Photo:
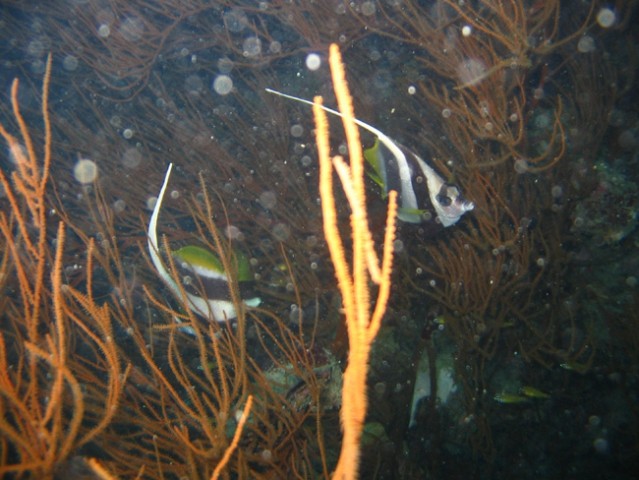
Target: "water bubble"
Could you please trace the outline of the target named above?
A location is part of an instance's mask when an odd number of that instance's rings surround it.
[[[102,38],[107,38],[110,34],[111,33],[110,26],[107,24],[103,24],[98,27],[98,35]]]
[[[270,210],[276,206],[277,202],[277,197],[274,191],[267,191],[260,194],[259,201],[263,208]]]
[[[542,129],[546,129],[550,127],[552,123],[553,119],[549,114],[545,113],[541,113],[534,118],[534,125],[539,128]]]
[[[126,207],[126,202],[122,199],[117,199],[113,204],[113,209],[116,213],[120,213],[124,211]]]
[[[407,90],[409,95],[414,95],[416,93],[416,89],[414,85],[410,85]]]
[[[135,168],[140,165],[142,159],[142,155],[137,148],[131,147],[126,150],[123,154],[121,161],[124,166],[128,168]]]
[[[262,42],[258,37],[252,36],[246,38],[243,43],[243,55],[246,57],[255,57],[260,55],[262,47]]]
[[[593,446],[596,452],[600,454],[607,454],[609,451],[609,445],[608,441],[604,438],[596,438],[593,442]]]
[[[292,136],[297,138],[302,136],[304,131],[304,129],[302,125],[297,124],[292,126],[291,127],[290,132]]]
[[[515,171],[519,174],[523,174],[527,172],[529,168],[526,159],[521,158],[517,158],[514,163],[514,167]]]
[[[269,45],[269,52],[275,54],[276,54],[280,53],[282,49],[282,45],[279,41],[273,40]]]
[[[16,164],[23,161],[27,158],[28,154],[27,150],[25,146],[21,144],[15,144],[9,146],[9,158],[12,164]]]
[[[232,91],[233,87],[233,82],[231,78],[227,75],[218,75],[215,79],[213,83],[213,87],[214,91],[220,95],[227,95]]]
[[[620,133],[617,140],[619,145],[623,150],[627,151],[631,151],[636,149],[638,143],[635,134],[632,130],[625,130]]]
[[[306,66],[309,70],[314,71],[318,69],[321,65],[321,58],[318,54],[314,53],[310,53],[306,58]]]
[[[605,7],[600,9],[596,16],[597,22],[602,28],[609,28],[615,23],[616,19],[616,15],[614,11],[609,8]]]
[[[40,39],[35,39],[28,43],[27,52],[30,56],[37,57],[41,57],[45,52],[46,47],[44,41]]]
[[[233,69],[234,65],[233,61],[227,57],[223,57],[217,60],[217,67],[220,72],[224,74],[230,73]]]
[[[124,21],[118,30],[124,39],[130,42],[135,42],[140,40],[143,36],[144,30],[144,26],[143,22],[139,19],[130,17],[124,20]]]
[[[75,71],[77,68],[79,63],[78,58],[72,55],[66,55],[63,61],[63,68],[68,71]]]
[[[276,241],[283,241],[287,240],[290,234],[290,230],[288,226],[282,223],[277,223],[273,228],[271,232]]]
[[[73,168],[73,174],[75,179],[82,184],[88,184],[94,182],[97,177],[98,171],[97,165],[93,160],[80,158]]]
[[[305,243],[307,247],[312,248],[318,245],[318,238],[314,235],[310,235],[305,239]]]
[[[362,3],[360,8],[361,10],[362,15],[366,16],[370,16],[374,14],[376,11],[376,7],[374,2],[370,1],[366,1]]]
[[[594,39],[590,36],[586,35],[581,37],[577,45],[577,48],[580,53],[587,53],[595,51],[595,44]]]
[[[451,114],[452,116],[452,112],[449,108],[445,108],[442,110],[442,114],[443,118],[450,118]]]
[[[189,75],[185,80],[184,85],[187,92],[192,95],[196,95],[202,92],[204,88],[204,81],[197,75]]]
[[[487,69],[483,62],[477,59],[470,58],[463,61],[457,68],[457,73],[461,84],[471,86],[475,85],[482,81],[485,77]]]
[[[241,10],[237,8],[233,8],[223,14],[223,20],[226,27],[230,32],[237,33],[241,32],[248,24],[248,19],[245,13]]]
[[[242,237],[243,239],[243,234],[239,228],[233,225],[228,225],[225,230],[225,233],[227,237],[231,240],[241,240]]]
[[[133,137],[134,133],[133,129],[127,128],[125,129],[124,129],[122,134],[125,139],[130,139]]]
[[[561,197],[563,194],[563,188],[559,185],[554,185],[551,189],[551,193],[552,197],[556,199]]]
[[[377,382],[374,386],[374,390],[376,395],[381,397],[382,396],[386,393],[387,387],[386,383],[384,382]]]

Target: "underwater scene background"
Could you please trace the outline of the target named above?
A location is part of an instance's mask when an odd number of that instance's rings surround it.
[[[0,122],[3,134],[0,198],[0,477],[5,478],[245,478],[249,479],[330,478],[339,457],[342,374],[350,352],[341,298],[323,231],[313,113],[309,106],[266,92],[267,88],[309,100],[321,94],[327,107],[336,107],[327,58],[330,43],[340,46],[357,117],[416,154],[475,207],[446,229],[420,210],[420,221],[398,223],[390,300],[371,353],[368,375],[368,411],[361,440],[360,479],[635,478],[639,467],[639,192],[638,1],[431,0],[327,1],[86,0],[0,1]],[[209,295],[205,282],[179,272],[178,257],[196,246],[214,253],[226,275],[216,292],[232,304],[238,318],[215,322],[193,309],[185,294]],[[157,224],[159,248],[171,277],[183,286],[173,290],[157,272],[148,243],[149,222],[170,162],[174,165]],[[375,172],[369,172],[367,209],[375,246],[383,242],[387,194]],[[332,153],[348,154],[339,117],[330,115]],[[348,232],[350,212],[346,196],[336,191],[339,227]],[[411,185],[419,199],[428,196],[428,181],[414,174]],[[376,135],[362,128],[363,149],[375,148]],[[228,450],[231,456],[221,472],[214,471]],[[43,86],[50,54],[49,84]]]

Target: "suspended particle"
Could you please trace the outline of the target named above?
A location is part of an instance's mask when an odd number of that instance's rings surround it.
[[[467,37],[471,35],[472,31],[472,27],[469,25],[464,25],[461,30],[462,36]]]
[[[596,17],[597,23],[603,28],[609,28],[615,23],[616,19],[616,15],[614,11],[610,8],[604,7],[599,10]]]
[[[67,55],[63,60],[63,68],[67,71],[75,71],[77,68],[79,63],[78,58],[72,55]]]
[[[595,51],[595,40],[590,36],[586,35],[581,37],[577,45],[577,48],[580,53],[589,53]]]
[[[73,168],[73,173],[74,177],[79,183],[84,184],[89,184],[95,181],[97,177],[98,171],[97,165],[93,160],[80,158]]]
[[[122,134],[125,139],[130,139],[133,137],[134,133],[133,129],[127,128],[125,129],[124,129]]]
[[[514,168],[516,172],[516,173],[521,174],[527,173],[529,169],[528,162],[525,160],[527,159],[519,158],[514,162]]]
[[[277,197],[274,191],[265,191],[259,196],[259,201],[263,208],[268,210],[272,210],[276,206],[277,202]]]
[[[241,230],[237,227],[233,225],[228,225],[225,230],[226,237],[231,240],[240,240],[243,236]]]
[[[220,72],[224,74],[230,73],[234,66],[234,64],[232,60],[227,57],[223,57],[217,60],[217,67]]]
[[[316,71],[321,65],[321,58],[318,54],[314,53],[309,53],[311,54],[307,55],[305,63],[306,63],[306,67],[311,71]]]
[[[282,45],[279,41],[273,40],[269,45],[269,52],[275,54],[276,54],[280,53],[282,49]]]
[[[243,56],[251,58],[260,55],[262,48],[262,42],[258,37],[252,36],[246,38],[243,43]]]
[[[414,85],[410,85],[407,90],[409,95],[414,95],[416,93],[416,89]]]
[[[117,199],[113,204],[113,210],[117,213],[121,213],[125,210],[126,206],[126,202],[122,199]]]
[[[290,230],[288,226],[282,223],[277,223],[273,228],[271,232],[274,238],[278,241],[282,242],[287,240],[290,234]]]
[[[291,126],[290,132],[292,136],[298,138],[302,136],[304,132],[304,130],[303,126],[299,124],[294,124],[296,125]]]
[[[366,1],[362,3],[361,7],[361,11],[362,15],[366,16],[370,16],[374,14],[376,11],[376,7],[374,2],[370,1]]]
[[[126,150],[123,154],[121,161],[124,166],[128,168],[135,168],[140,165],[142,159],[142,155],[137,148],[131,147]]]
[[[153,196],[146,198],[146,208],[149,210],[153,210],[157,202],[158,198],[154,196]]]
[[[231,78],[227,75],[218,75],[215,79],[213,83],[213,87],[214,91],[220,95],[227,95],[232,91],[233,87],[233,82]]]
[[[236,8],[232,8],[231,10],[224,12],[223,16],[223,20],[227,28],[230,32],[237,33],[241,32],[248,24],[248,19],[245,13],[240,9]]]
[[[110,30],[110,26],[107,24],[103,24],[98,27],[98,35],[102,38],[106,38],[110,35],[111,31]]]

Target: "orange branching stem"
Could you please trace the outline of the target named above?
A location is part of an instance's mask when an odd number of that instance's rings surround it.
[[[330,67],[339,110],[342,114],[349,152],[350,165],[337,155],[331,161],[327,118],[321,107],[322,97],[315,97],[314,112],[320,169],[320,192],[322,207],[324,231],[342,298],[349,339],[349,357],[343,383],[341,418],[343,433],[341,452],[333,479],[355,479],[358,473],[361,437],[367,409],[366,382],[370,349],[381,324],[390,292],[397,207],[397,195],[395,191],[390,192],[386,227],[381,264],[375,251],[367,217],[362,148],[357,127],[353,120],[353,108],[339,49],[334,43],[330,48]],[[333,167],[337,173],[351,209],[352,266],[348,264],[337,220],[337,213],[333,187]],[[372,316],[370,310],[370,281],[378,284],[377,299]]]
[[[226,449],[222,458],[217,465],[211,477],[211,480],[217,480],[221,472],[229,461],[234,451],[237,447],[246,422],[251,410],[253,401],[253,396],[249,394],[247,401],[240,418],[233,438],[231,444]]]

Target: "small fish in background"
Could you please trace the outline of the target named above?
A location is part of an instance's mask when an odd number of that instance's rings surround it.
[[[503,404],[516,404],[525,403],[534,400],[545,400],[550,398],[550,395],[532,386],[522,386],[519,390],[519,394],[504,392],[499,393],[495,395],[494,400]]]
[[[159,194],[150,219],[148,229],[148,248],[151,259],[159,275],[177,297],[181,299],[183,290],[192,311],[204,318],[221,322],[231,320],[237,317],[235,306],[231,300],[229,292],[228,279],[220,259],[207,249],[196,246],[185,246],[171,253],[174,259],[174,263],[182,282],[181,289],[166,268],[160,256],[157,233],[157,224],[164,196],[173,166],[172,162],[168,167],[162,187]],[[245,286],[250,285],[251,276],[247,259],[240,255],[234,254],[232,259],[237,269],[237,278],[244,303],[249,307],[257,307],[261,302],[261,298],[251,295]]]
[[[550,395],[534,387],[530,386],[524,386],[520,388],[520,394],[525,396],[529,398],[538,399],[549,399]]]
[[[518,404],[525,403],[531,401],[526,397],[521,395],[510,393],[502,392],[497,394],[493,397],[496,402],[503,404]]]
[[[368,175],[380,186],[384,197],[391,189],[399,192],[399,202],[398,217],[402,222],[424,225],[430,224],[444,228],[456,224],[463,214],[473,209],[475,204],[464,199],[458,187],[445,181],[427,162],[413,152],[397,143],[378,129],[360,120],[355,118],[354,123],[376,136],[375,144],[363,153],[372,170]],[[314,102],[267,88],[267,92],[288,99],[312,106]],[[334,115],[344,117],[339,111],[321,105],[323,110]]]

